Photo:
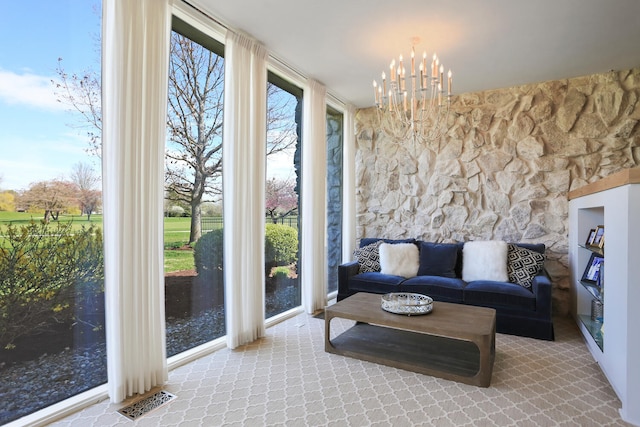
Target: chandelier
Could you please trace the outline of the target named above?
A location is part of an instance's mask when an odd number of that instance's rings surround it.
[[[389,82],[386,73],[382,72],[382,81],[379,86],[375,79],[373,82],[375,101],[380,120],[387,121],[395,134],[402,129],[405,133],[404,138],[412,136],[415,141],[432,141],[439,138],[444,132],[451,102],[452,90],[452,72],[448,71],[445,93],[444,67],[434,52],[430,67],[427,66],[427,56],[425,51],[418,66],[419,75],[416,74],[416,65],[415,50],[412,46],[410,62],[409,90],[407,90],[407,78],[402,54],[397,65],[395,58],[391,62],[389,68]]]

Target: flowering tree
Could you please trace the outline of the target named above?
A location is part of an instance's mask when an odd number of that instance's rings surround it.
[[[72,208],[77,207],[78,203],[77,197],[78,189],[74,183],[68,181],[58,180],[52,180],[50,181],[42,181],[31,184],[29,188],[19,198],[20,204],[28,210],[40,210],[44,211],[44,215],[43,222],[47,223],[52,219],[57,221],[59,213]]]
[[[295,183],[290,180],[279,180],[272,178],[267,180],[265,205],[266,209],[266,214],[274,224],[280,219],[296,213],[298,208],[298,197],[295,191]]]

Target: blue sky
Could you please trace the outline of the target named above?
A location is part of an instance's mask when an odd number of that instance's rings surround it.
[[[67,74],[81,74],[88,70],[98,73],[100,69],[100,0],[0,0],[0,190],[25,190],[31,183],[58,178],[68,179],[74,164],[81,162],[90,164],[100,175],[100,159],[88,154],[89,142],[86,136],[86,122],[67,105],[57,101],[51,79],[57,79],[56,70],[59,57]],[[267,174],[282,179],[293,179],[292,152],[269,157]]]
[[[73,164],[80,162],[91,163],[99,172],[99,160],[88,155],[85,151],[88,146],[86,131],[77,127],[83,122],[76,114],[69,112],[69,107],[57,102],[51,79],[55,79],[58,58],[62,58],[65,71],[80,73],[88,69],[99,70],[100,1],[90,0],[28,0],[12,1],[2,0],[0,7],[0,189],[26,189],[31,182],[68,177]]]

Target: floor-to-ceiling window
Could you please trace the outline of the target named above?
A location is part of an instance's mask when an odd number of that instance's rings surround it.
[[[0,341],[0,425],[106,382],[106,373],[101,201],[100,1],[72,2],[60,0],[41,3],[13,2],[2,9],[0,32],[6,41],[20,37],[20,44],[6,44],[0,52]],[[165,185],[165,276],[168,357],[225,335],[224,292],[222,269],[222,178],[221,149],[223,86],[223,46],[175,18],[172,36]],[[267,256],[266,280],[266,318],[300,306],[299,263],[299,205],[302,89],[280,77],[270,73],[267,155],[267,194],[276,193],[276,206],[266,199],[265,223],[285,225],[294,231],[277,231],[270,241],[277,256]],[[286,245],[277,239],[285,235]]]
[[[167,329],[167,355],[171,356],[225,335],[223,264],[222,171],[222,135],[224,68],[223,45],[175,17],[171,40],[169,79],[168,122],[165,164],[165,305]]]
[[[267,107],[267,152],[265,214],[266,218],[265,241],[265,316],[268,318],[301,305],[301,291],[299,277],[299,256],[300,252],[299,231],[300,218],[299,199],[300,178],[302,172],[300,167],[302,90],[279,76],[269,72]]]
[[[343,186],[343,113],[328,106],[327,111],[327,233],[327,289],[327,293],[336,292],[338,287],[338,266],[342,261],[342,242]]]
[[[107,381],[105,342],[104,281],[102,233],[100,146],[101,127],[100,64],[101,4],[99,0],[38,2],[27,0],[3,3],[0,15],[0,38],[4,41],[0,53],[0,424],[17,419],[99,385]]]

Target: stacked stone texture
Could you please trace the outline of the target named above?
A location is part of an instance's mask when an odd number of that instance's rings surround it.
[[[328,292],[336,291],[338,287],[337,282],[337,276],[338,266],[341,262],[342,258],[342,188],[343,132],[342,115],[336,116],[332,114],[328,114],[327,123],[327,251],[328,273]]]
[[[439,242],[499,239],[514,242],[544,243],[548,247],[546,266],[554,283],[554,307],[557,313],[566,314],[569,308],[568,227],[568,192],[623,169],[637,166],[640,162],[640,68],[630,70],[461,95],[453,98],[446,135],[433,142],[414,141],[406,130],[381,117],[375,108],[358,110],[356,121],[356,184],[357,237],[415,238]]]

